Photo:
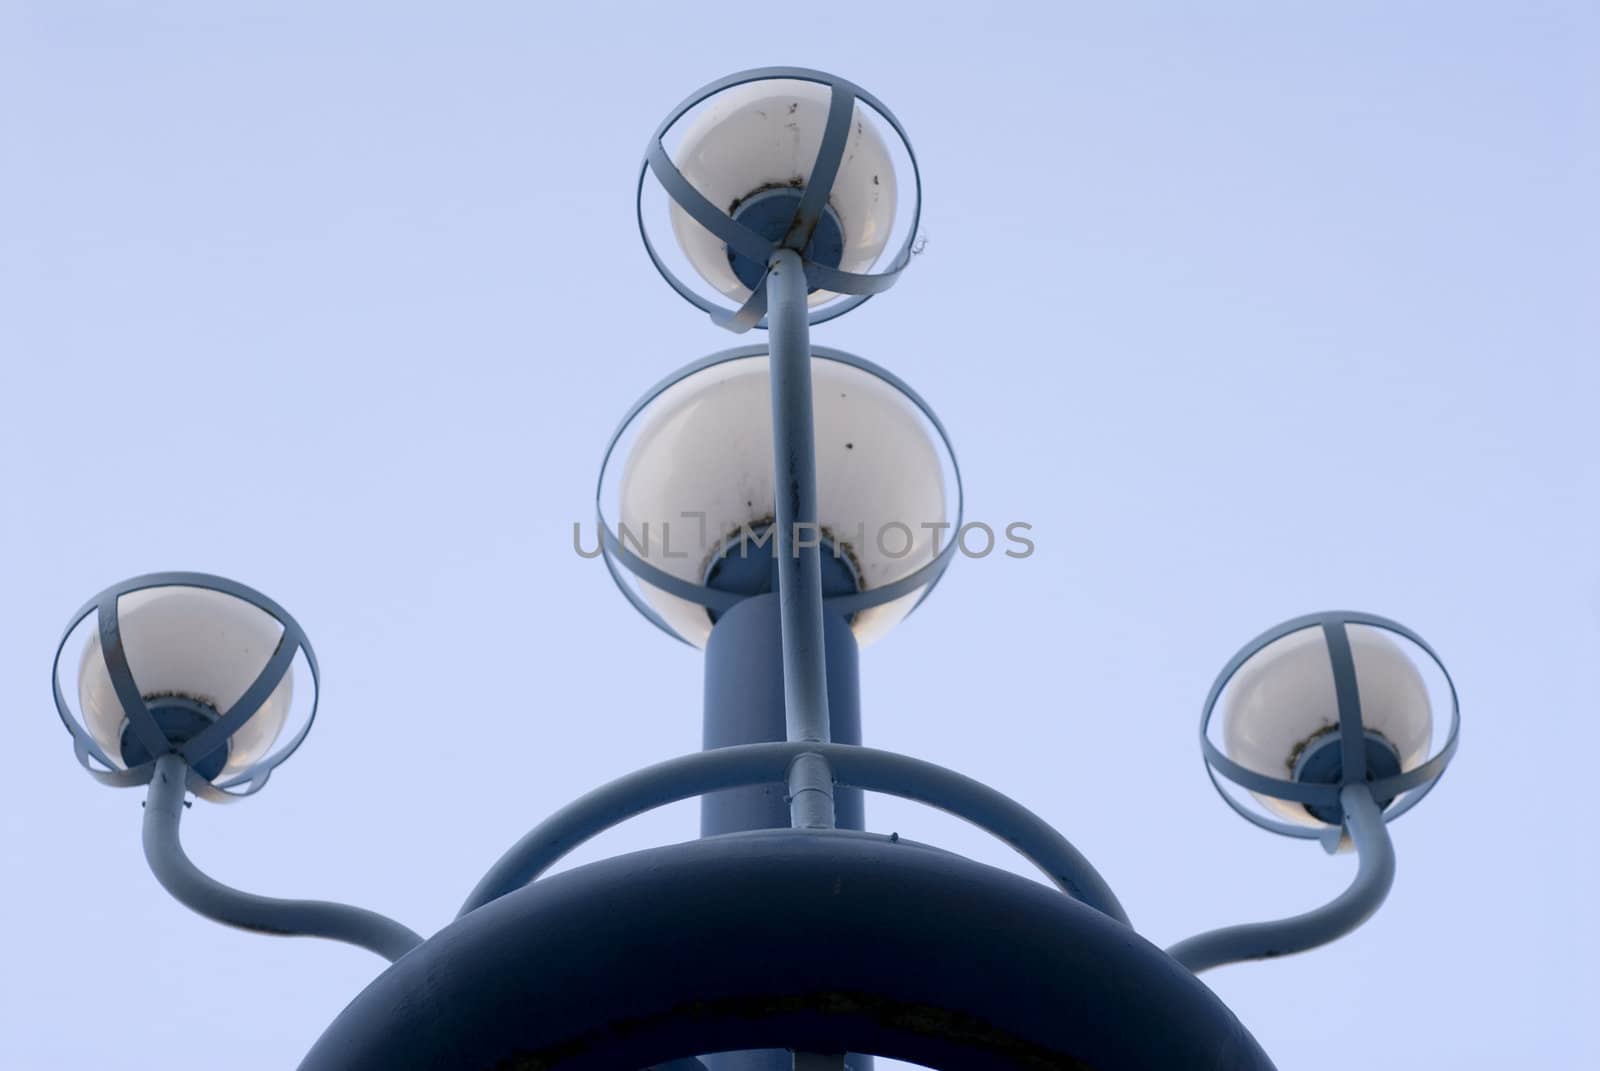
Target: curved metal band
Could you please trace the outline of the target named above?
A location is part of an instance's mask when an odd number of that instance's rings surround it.
[[[831,84],[828,114],[809,178],[795,211],[794,218],[782,244],[804,258],[804,251],[825,208],[844,158],[856,99],[854,89],[846,83],[836,81]]]
[[[1358,755],[1363,781],[1377,797],[1397,800],[1383,812],[1384,821],[1393,821],[1415,806],[1435,785],[1456,751],[1460,724],[1459,697],[1453,680],[1436,651],[1420,636],[1403,624],[1381,616],[1357,611],[1334,611],[1300,616],[1265,631],[1240,649],[1218,675],[1205,701],[1200,724],[1200,742],[1207,773],[1216,791],[1232,809],[1253,823],[1273,832],[1301,839],[1327,840],[1328,831],[1289,823],[1258,814],[1221,787],[1218,776],[1256,793],[1294,802],[1338,806],[1341,788],[1355,782],[1349,775],[1352,748]],[[1309,784],[1270,776],[1245,768],[1227,757],[1211,740],[1207,732],[1217,702],[1229,682],[1247,660],[1278,639],[1313,628],[1322,629],[1326,638],[1336,634],[1344,640],[1342,648],[1329,644],[1340,711],[1341,753],[1347,776],[1341,784]],[[1438,752],[1420,765],[1387,778],[1365,782],[1365,748],[1352,740],[1362,732],[1353,660],[1344,626],[1353,624],[1382,629],[1407,639],[1431,659],[1446,682],[1451,704],[1451,723],[1446,739]],[[1348,731],[1352,722],[1356,733]]]
[[[1204,744],[1206,760],[1226,778],[1251,791],[1294,802],[1331,806],[1338,802],[1339,793],[1346,783],[1306,783],[1275,778],[1244,767],[1226,756],[1208,739]],[[1453,740],[1426,762],[1393,776],[1361,782],[1368,785],[1378,796],[1392,799],[1437,778],[1454,750]]]
[[[666,572],[624,547],[610,528],[605,526],[601,517],[600,536],[602,552],[617,559],[621,565],[649,584],[677,597],[699,604],[719,613],[726,611],[747,597],[738,593],[720,590],[687,581]]]
[[[1322,623],[1322,630],[1333,677],[1341,747],[1341,786],[1366,781],[1366,746],[1354,655],[1344,621],[1327,620]]]
[[[931,561],[908,575],[888,584],[858,591],[852,594],[824,598],[824,606],[846,615],[888,603],[925,587],[931,588],[942,576],[954,555],[959,542],[953,538]],[[957,529],[961,525],[958,514]]]
[[[805,265],[807,281],[813,287],[824,290],[866,297],[885,291],[894,285],[908,261],[902,260],[880,273],[869,274],[848,272],[812,261],[806,261]]]
[[[162,731],[145,701],[132,674],[122,640],[119,608],[120,596],[101,603],[97,609],[97,625],[103,660],[115,694],[125,717],[140,742],[152,756],[159,755],[170,748],[170,742]]]
[[[238,701],[179,751],[191,765],[217,749],[252,716],[288,672],[296,654],[303,654],[312,677],[313,695],[309,716],[290,742],[245,770],[213,784],[190,771],[188,790],[212,802],[225,802],[251,795],[265,785],[273,769],[297,749],[315,721],[320,690],[320,674],[315,654],[302,628],[282,606],[260,592],[223,576],[187,571],[164,571],[131,578],[104,589],[81,607],[64,630],[52,663],[52,692],[61,721],[74,738],[74,752],[80,763],[98,782],[116,787],[131,787],[150,783],[158,756],[174,751],[140,695],[121,642],[119,605],[122,595],[158,587],[192,587],[231,596],[258,608],[275,619],[283,630],[273,655]],[[107,670],[125,716],[153,758],[137,766],[126,769],[111,759],[75,717],[60,684],[60,662],[68,639],[91,613],[98,615],[98,628]]]
[[[711,316],[715,323],[735,333],[743,333],[758,325],[764,325],[767,309],[768,296],[765,281],[768,272],[764,271],[761,282],[741,306],[736,310],[731,311],[713,306]]]
[[[675,640],[687,646],[694,646],[691,642],[678,633],[635,589],[624,577],[616,562],[610,554],[602,553],[601,558],[616,586],[633,608],[660,630]],[[607,531],[603,519],[597,516],[597,522],[602,532]]]
[[[835,83],[831,89],[829,114],[809,181],[796,208],[793,221],[782,245],[802,255],[823,212],[843,157],[856,97],[848,90]],[[732,312],[719,308],[711,313],[714,323],[740,334],[764,322],[768,300],[765,270],[760,281],[743,304]],[[661,144],[657,139],[651,154],[652,168]],[[768,261],[776,251],[774,247],[764,259]]]
[[[180,751],[191,767],[221,746],[264,704],[285,677],[300,646],[297,638],[286,628],[272,654],[255,679],[221,717],[185,743]]]
[[[486,874],[458,912],[463,915],[533,881],[576,846],[628,818],[663,805],[718,790],[785,780],[791,762],[800,754],[816,753],[828,761],[838,784],[915,800],[949,812],[997,836],[1042,870],[1063,892],[1125,924],[1128,917],[1109,887],[1091,865],[1064,837],[1031,811],[988,786],[936,765],[895,753],[849,745],[798,741],[741,745],[695,753],[647,767],[594,790],[560,810],[521,839]]]
[[[667,155],[662,143],[655,141],[647,151],[646,162],[671,198],[698,223],[737,252],[759,263],[765,263],[778,248],[778,244],[768,240],[715,206],[684,177]]]
[[[804,67],[766,67],[740,72],[714,81],[684,99],[657,128],[651,139],[636,183],[636,222],[647,254],[658,272],[680,296],[709,315],[719,325],[736,332],[765,326],[765,278],[743,305],[734,310],[702,296],[669,269],[652,242],[642,209],[645,175],[655,174],[669,197],[693,219],[738,252],[764,264],[776,247],[713,205],[681,174],[665,151],[663,137],[692,107],[727,89],[754,81],[785,79],[813,82],[831,87],[829,115],[809,179],[786,244],[800,251],[821,213],[841,165],[856,101],[866,104],[888,123],[899,139],[910,162],[915,199],[910,226],[901,247],[881,272],[870,274],[846,272],[807,260],[803,261],[809,286],[848,296],[807,314],[812,326],[831,320],[892,286],[912,258],[920,222],[922,187],[916,156],[906,132],[894,115],[876,98],[848,80]],[[757,255],[757,242],[765,244],[766,251]]]
[[[624,548],[606,520],[602,502],[605,478],[617,446],[635,419],[653,402],[674,385],[706,369],[737,360],[770,354],[765,343],[730,348],[693,361],[658,381],[626,411],[606,444],[596,485],[595,508],[600,546],[608,571],[629,602],[646,618],[676,639],[688,643],[625,582],[617,567],[619,561],[628,571],[668,593],[719,611],[726,610],[742,598],[674,577]],[[957,497],[954,530],[959,532],[964,518],[964,493],[959,464],[950,435],[931,406],[898,375],[866,359],[832,347],[812,346],[812,357],[848,365],[881,379],[917,407],[938,434],[951,464]],[[924,600],[952,560],[958,542],[953,538],[930,563],[891,584],[825,600],[829,607],[848,614],[886,603],[925,586]]]

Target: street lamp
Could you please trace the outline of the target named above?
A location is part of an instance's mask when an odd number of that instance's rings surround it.
[[[1254,824],[1287,836],[1320,840],[1329,852],[1353,847],[1359,858],[1357,876],[1345,891],[1321,908],[1283,920],[1231,927],[1197,935],[1167,949],[1170,955],[1193,970],[1304,951],[1350,932],[1378,909],[1392,885],[1395,862],[1386,824],[1415,805],[1437,782],[1455,752],[1459,727],[1459,706],[1454,684],[1434,650],[1418,635],[1396,621],[1363,612],[1329,612],[1292,619],[1256,637],[1229,661],[1208,694],[1201,720],[1201,747],[1213,784],[1229,805]],[[1431,691],[1447,698],[1449,717],[1440,740]],[[1224,715],[1221,747],[1212,736],[1213,715],[1220,706]],[[1438,686],[1431,690],[1424,676],[1431,668]],[[1247,789],[1243,797],[1224,786]]]
[[[144,855],[158,881],[177,901],[218,922],[263,933],[317,936],[353,943],[395,960],[422,940],[402,925],[366,910],[332,903],[262,897],[225,886],[201,872],[182,849],[178,834],[187,792],[214,802],[230,802],[263,789],[270,773],[302,743],[315,715],[318,668],[305,632],[283,608],[258,591],[221,577],[191,571],[142,575],[103,590],[74,615],[58,646],[51,674],[57,711],[73,737],[79,761],[98,781],[120,787],[149,785],[141,833]],[[297,671],[311,697],[299,726],[275,749],[291,714]],[[62,660],[76,637],[81,641],[75,707],[61,679]]]
[[[779,77],[738,84],[712,97],[683,136],[678,153],[684,178],[714,205],[725,206],[732,219],[773,241],[783,240],[799,208],[803,187],[810,182],[828,117],[833,84]],[[850,272],[868,271],[883,251],[893,222],[897,193],[894,163],[879,125],[854,103],[838,171],[811,238],[802,252],[807,258]],[[670,211],[674,237],[701,277],[730,299],[742,304],[758,286],[765,265],[730,248],[675,200]],[[835,295],[819,288],[810,294],[809,305],[821,305]]]
[[[869,93],[845,79],[810,69],[775,67],[742,72],[703,86],[674,109],[652,135],[639,176],[636,199],[639,229],[648,255],[673,290],[733,331],[770,326],[772,289],[764,284],[780,251],[792,251],[804,276],[802,319],[814,324],[836,317],[894,284],[915,250],[921,195],[920,176],[908,137],[893,114]],[[655,234],[662,222],[669,222],[678,253],[691,271],[672,270],[673,248]],[[662,195],[668,200],[665,213],[651,199]],[[692,273],[700,286],[685,280]]]
[[[1256,639],[1230,667],[1207,711],[1223,708],[1223,744],[1220,762],[1209,732],[1203,737],[1208,761],[1224,778],[1246,785],[1270,813],[1296,826],[1324,833],[1340,825],[1340,807],[1331,788],[1305,788],[1367,781],[1384,809],[1405,789],[1430,787],[1450,755],[1442,754],[1437,765],[1424,768],[1436,733],[1432,703],[1421,665],[1401,644],[1412,646],[1448,682],[1443,666],[1421,640],[1400,624],[1363,614],[1333,613],[1298,619],[1271,631],[1272,640]],[[1452,749],[1457,716],[1451,688],[1450,743]],[[1304,836],[1299,830],[1267,825],[1277,831]],[[1240,768],[1255,776],[1239,781]]]
[[[204,574],[173,572],[140,576],[101,591],[75,614],[58,646],[52,673],[57,712],[74,737],[79,761],[99,779],[113,785],[145,784],[152,778],[159,757],[174,752],[185,760],[189,788],[208,799],[221,801],[260,791],[272,770],[301,744],[315,714],[316,659],[302,630],[287,612],[259,592],[223,578]],[[283,738],[294,705],[297,662],[312,695],[301,726]],[[76,686],[62,686],[63,659],[76,636],[81,638]]]
[[[453,923],[426,940],[397,922],[349,905],[263,898],[221,885],[195,868],[177,841],[186,792],[222,802],[255,792],[303,739],[315,710],[317,664],[300,626],[260,592],[203,573],[152,574],[107,589],[74,616],[54,665],[56,703],[84,767],[109,785],[148,785],[143,847],[154,874],[179,901],[218,921],[262,932],[319,936],[364,946],[394,962],[335,1020],[301,1066],[307,1071],[512,1067],[745,1071],[782,1068],[867,1069],[876,1053],[935,1067],[1159,1069],[1272,1066],[1248,1033],[1195,975],[1208,967],[1305,950],[1354,929],[1382,902],[1395,872],[1386,826],[1436,784],[1455,749],[1459,719],[1454,686],[1431,648],[1403,625],[1373,615],[1338,611],[1295,619],[1258,637],[1227,664],[1203,705],[1200,742],[1208,773],[1228,804],[1265,829],[1356,851],[1358,876],[1334,902],[1297,917],[1203,933],[1163,951],[1138,935],[1110,885],[1059,831],[993,788],[922,760],[860,745],[859,648],[882,636],[932,592],[958,547],[963,490],[950,439],[931,407],[894,373],[863,358],[810,343],[809,329],[887,288],[906,266],[915,242],[919,180],[906,134],[886,108],[850,82],[811,70],[772,67],[727,77],[692,94],[652,135],[640,177],[639,220],[647,251],[671,286],[730,330],[767,329],[767,342],[716,353],[667,376],[627,411],[606,448],[595,500],[602,558],[623,592],[645,618],[705,655],[704,749],[631,773],[568,804],[515,843],[477,882]],[[997,836],[1040,870],[1047,885],[866,828],[862,792],[887,793],[946,810]],[[702,838],[544,875],[575,846],[649,808],[700,798]],[[66,652],[79,651],[77,682],[60,680]],[[669,202],[646,209],[648,177]],[[650,235],[669,227],[677,253]]]
[[[602,550],[634,605],[668,633],[704,648],[719,614],[746,596],[771,591],[777,504],[771,409],[771,358],[765,345],[730,349],[691,364],[652,389],[628,412],[605,455],[596,503]],[[802,534],[820,545],[825,605],[847,615],[858,642],[869,643],[891,630],[931,589],[952,557],[961,520],[959,474],[948,438],[933,411],[911,388],[885,369],[843,351],[813,346],[811,365],[819,507],[816,529]]]

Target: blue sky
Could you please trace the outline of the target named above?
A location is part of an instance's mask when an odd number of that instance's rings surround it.
[[[265,793],[233,808],[194,807],[184,831],[193,855],[220,878],[266,893],[349,899],[436,930],[504,847],[568,798],[629,769],[698,746],[700,659],[656,634],[569,545],[614,420],[656,378],[730,341],[655,278],[633,231],[631,187],[646,135],[683,94],[726,71],[778,62],[834,69],[878,94],[906,123],[924,168],[926,250],[897,289],[814,335],[896,370],[939,410],[962,458],[970,518],[1033,523],[1038,554],[957,562],[933,599],[863,658],[866,739],[988,779],[1060,825],[1116,887],[1141,931],[1162,945],[1209,926],[1302,910],[1340,889],[1354,864],[1249,828],[1212,796],[1196,754],[1193,724],[1213,674],[1241,643],[1278,619],[1339,605],[1389,614],[1426,635],[1456,675],[1466,720],[1460,757],[1434,796],[1394,828],[1400,871],[1390,903],[1364,930],[1328,950],[1206,976],[1284,1068],[1346,1068],[1352,1037],[1378,1066],[1577,1067],[1595,1063],[1597,857],[1589,833],[1600,617],[1596,151],[1600,17],[1584,4],[830,5],[795,12],[689,5],[0,3],[0,559],[6,574],[0,669],[11,711],[3,829],[8,953],[0,970],[0,1065],[23,1068],[214,1059],[245,1071],[290,1066],[381,964],[354,948],[252,937],[207,924],[167,900],[141,864],[138,793],[103,790],[79,773],[47,697],[48,661],[65,616],[98,588],[132,573],[184,567],[233,575],[282,601],[310,632],[326,672],[318,726]],[[1020,869],[1006,849],[944,817],[872,799],[868,824]],[[575,860],[692,835],[692,806],[631,822]]]

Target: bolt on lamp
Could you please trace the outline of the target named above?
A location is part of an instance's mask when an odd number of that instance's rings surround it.
[[[454,922],[426,941],[397,922],[345,904],[266,899],[215,883],[186,858],[176,836],[186,793],[221,801],[255,792],[304,737],[315,711],[317,666],[303,631],[283,609],[250,588],[200,573],[152,574],[107,589],[76,615],[56,655],[55,698],[83,765],[109,785],[149,785],[143,846],[156,877],[179,901],[221,922],[264,932],[327,937],[367,948],[394,962],[337,1017],[302,1064],[303,1071],[502,1067],[703,1071],[870,1068],[873,1053],[937,1068],[1270,1069],[1268,1057],[1195,973],[1218,965],[1305,950],[1353,930],[1378,907],[1393,881],[1394,853],[1385,827],[1436,784],[1455,750],[1460,715],[1453,685],[1433,650],[1401,624],[1369,614],[1336,612],[1294,619],[1258,637],[1227,664],[1204,703],[1200,738],[1208,775],[1230,806],[1266,829],[1357,853],[1357,877],[1335,901],[1298,917],[1201,933],[1164,951],[1137,935],[1110,885],[1055,828],[993,788],[927,762],[862,745],[857,655],[925,599],[950,563],[962,517],[962,484],[948,436],[931,408],[895,374],[858,356],[810,344],[809,329],[889,287],[908,263],[916,230],[916,163],[899,122],[873,98],[846,80],[800,68],[768,68],[724,78],[690,96],[651,137],[640,179],[638,218],[648,254],[671,286],[729,330],[767,329],[767,343],[718,352],[668,375],[627,412],[605,450],[596,498],[602,557],[622,591],[645,618],[705,655],[704,750],[633,772],[568,804],[515,843],[476,884]],[[891,793],[954,813],[1005,841],[1042,872],[1048,886],[898,837],[867,833],[861,793]],[[701,838],[544,875],[575,846],[643,811],[692,797],[702,799]],[[61,682],[62,658],[82,632],[76,689]],[[668,201],[646,210],[647,177]],[[677,251],[650,235],[669,228]]]

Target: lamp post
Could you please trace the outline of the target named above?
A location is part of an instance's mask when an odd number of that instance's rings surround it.
[[[1209,776],[1231,806],[1263,828],[1359,855],[1355,882],[1329,905],[1296,917],[1204,933],[1163,951],[1138,935],[1109,885],[1058,831],[995,789],[930,763],[862,745],[859,652],[927,598],[953,557],[962,515],[961,480],[949,438],[929,405],[892,372],[858,356],[810,344],[810,329],[890,287],[911,259],[921,190],[909,141],[889,110],[852,83],[811,70],[773,67],[724,78],[689,97],[653,134],[639,179],[639,226],[649,255],[676,291],[734,333],[765,327],[767,342],[719,352],[668,375],[625,414],[605,453],[596,499],[603,559],[629,601],[667,634],[705,651],[704,750],[637,771],[574,801],[528,833],[482,876],[452,923],[426,939],[394,921],[349,905],[258,897],[211,880],[184,853],[177,834],[187,794],[222,803],[255,793],[305,737],[316,711],[317,663],[300,625],[267,596],[221,577],[154,573],[106,589],[72,618],[52,669],[56,704],[84,767],[111,786],[147,786],[143,847],[155,877],[178,901],[217,921],[261,932],[324,937],[365,947],[393,962],[332,1024],[301,1066],[308,1070],[450,1068],[867,1069],[874,1053],[943,1068],[1269,1068],[1271,1063],[1232,1014],[1194,975],[1212,966],[1306,950],[1353,930],[1381,904],[1395,873],[1386,824],[1427,794],[1454,754],[1459,720],[1455,690],[1433,650],[1404,625],[1348,611],[1298,618],[1261,635],[1227,664],[1203,705],[1200,740]],[[951,812],[998,836],[1041,870],[1053,889],[921,844],[867,832],[861,793],[890,793]],[[643,810],[700,797],[702,838],[541,876],[573,847]],[[667,225],[677,252],[652,234]]]

